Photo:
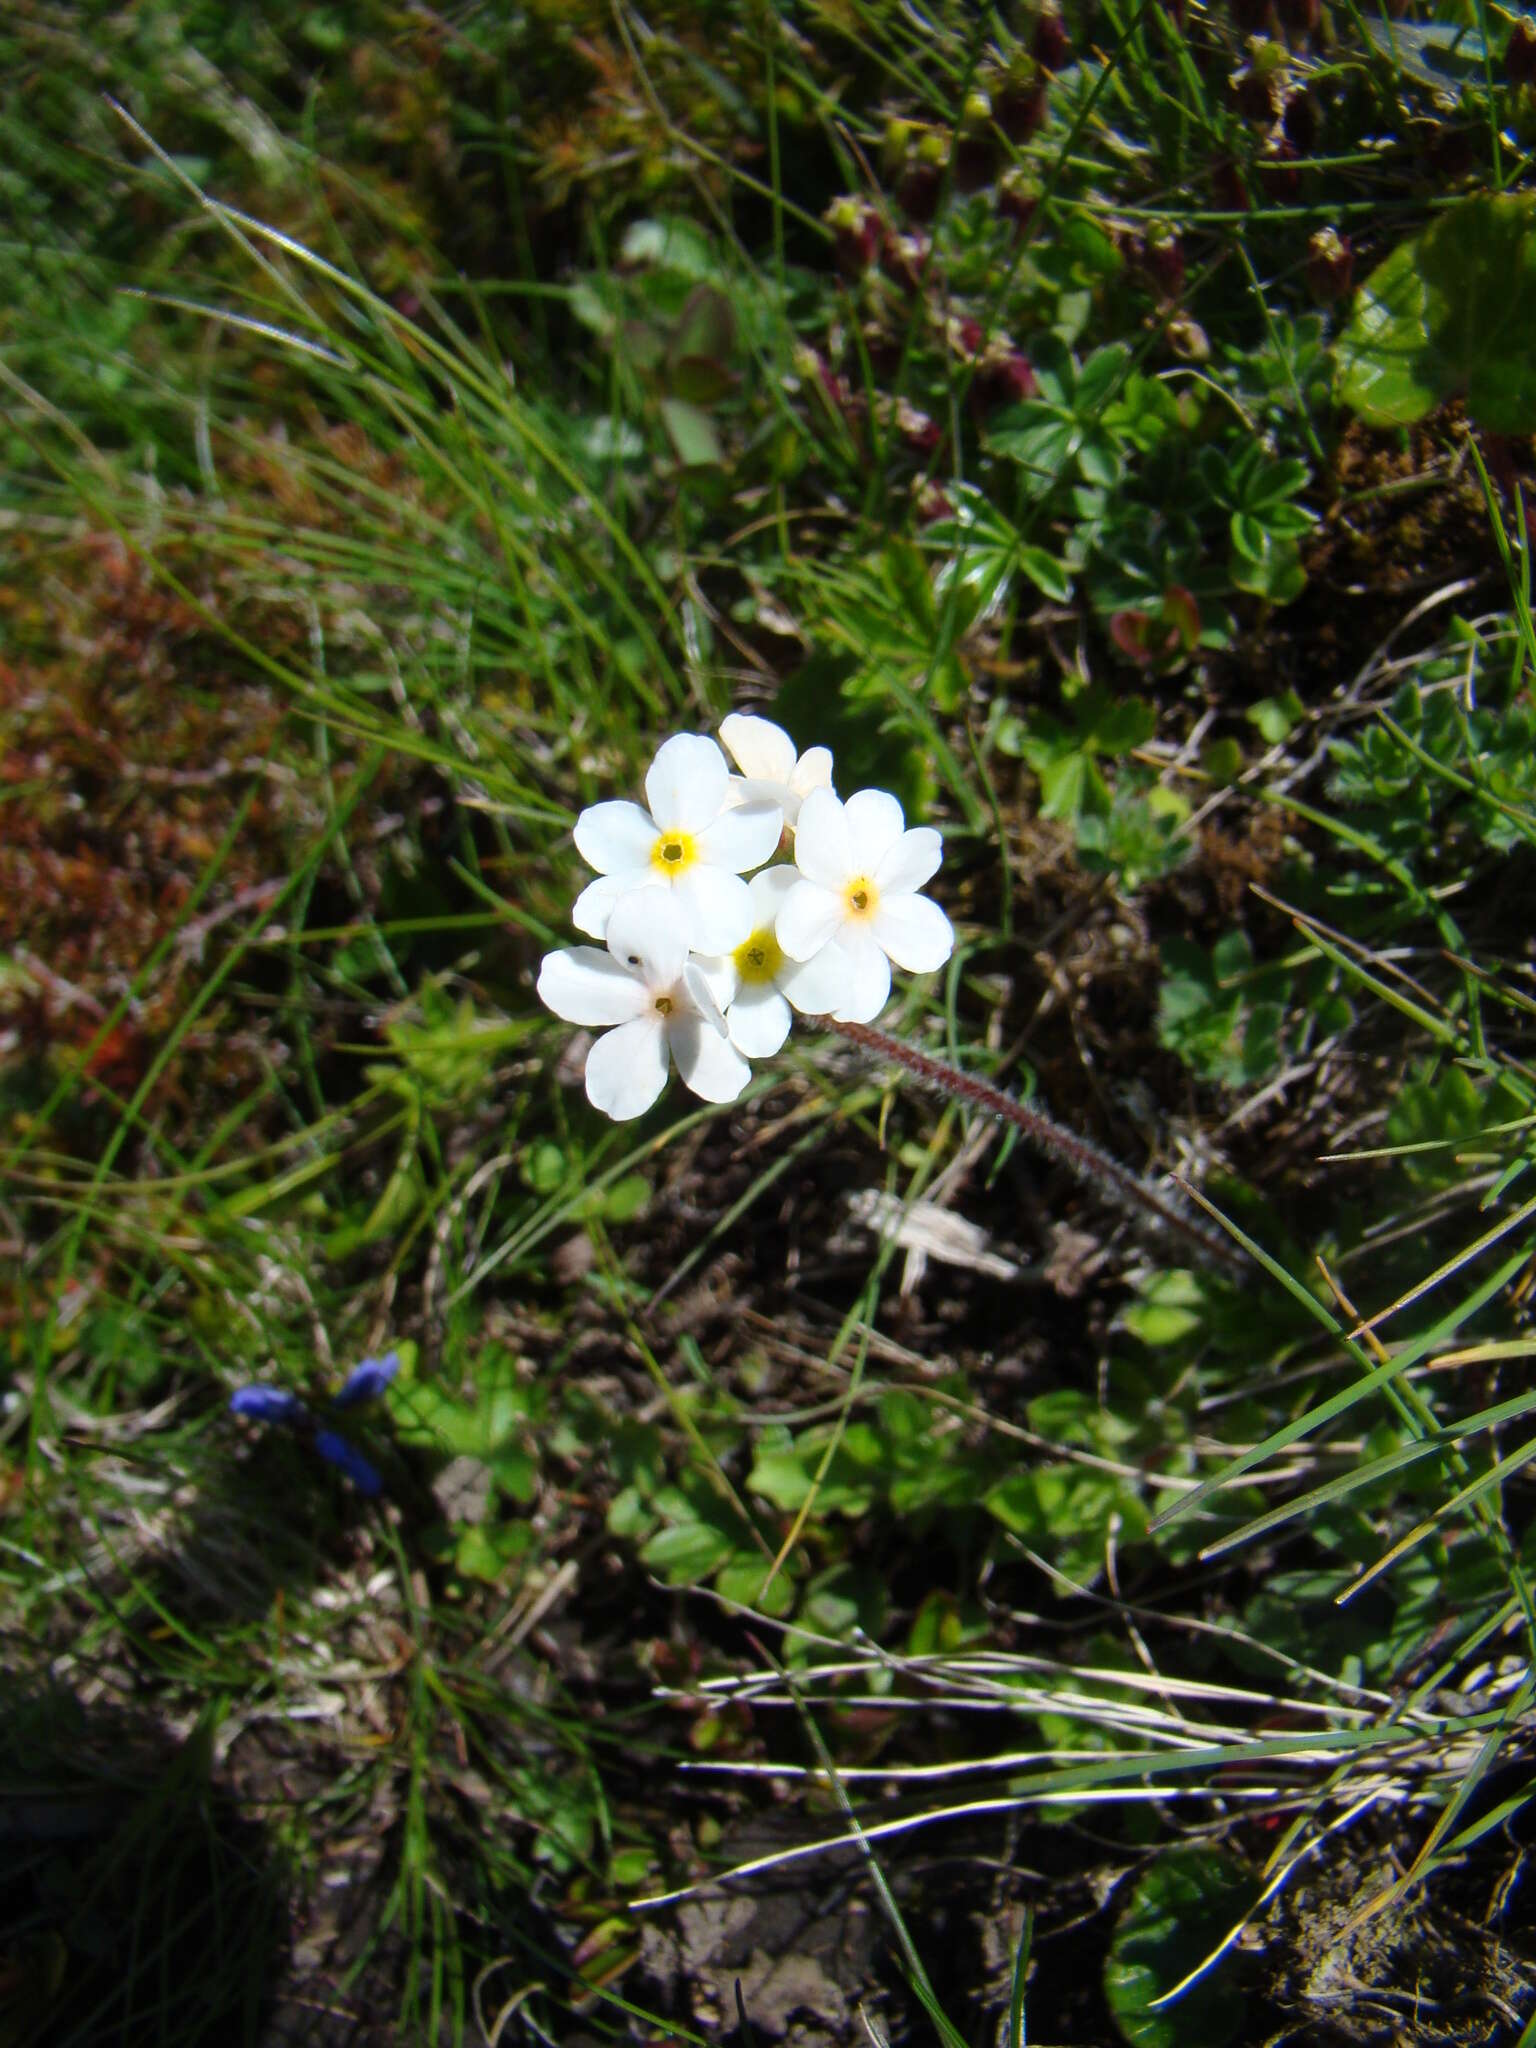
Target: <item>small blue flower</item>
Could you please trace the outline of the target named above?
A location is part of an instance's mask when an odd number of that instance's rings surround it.
[[[313,1440],[316,1452],[343,1472],[364,1495],[376,1498],[382,1491],[383,1483],[379,1472],[347,1439],[332,1431],[323,1428],[316,1431]]]
[[[247,1415],[262,1422],[293,1424],[306,1412],[297,1397],[287,1390],[255,1384],[240,1388],[230,1397],[229,1406],[234,1413]]]
[[[331,1404],[337,1411],[377,1400],[399,1371],[400,1361],[398,1352],[392,1350],[380,1358],[368,1357],[355,1366]]]
[[[254,1383],[237,1389],[229,1398],[230,1411],[264,1423],[285,1425],[306,1438],[318,1455],[339,1469],[363,1495],[376,1498],[384,1488],[380,1472],[348,1439],[332,1429],[321,1426],[312,1410],[292,1391]],[[329,1405],[332,1410],[345,1410],[378,1400],[399,1370],[400,1358],[393,1350],[381,1358],[367,1357],[353,1369]]]

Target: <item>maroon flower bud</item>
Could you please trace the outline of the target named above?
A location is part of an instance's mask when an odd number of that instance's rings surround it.
[[[983,417],[1004,406],[1020,403],[1037,395],[1039,387],[1030,362],[1021,350],[1007,344],[989,351],[979,364],[970,387],[969,397],[973,412]]]
[[[895,197],[898,205],[910,220],[920,223],[930,223],[936,214],[943,181],[942,173],[932,165],[920,163],[911,166],[902,176],[896,188]]]
[[[1246,120],[1266,129],[1272,125],[1278,109],[1274,80],[1268,73],[1250,65],[1237,72],[1230,81],[1238,110]]]
[[[1013,220],[1020,232],[1027,228],[1035,213],[1039,198],[1039,187],[1023,172],[1016,167],[1005,172],[996,189],[995,201],[998,214]]]
[[[953,503],[941,486],[931,480],[924,479],[919,481],[914,490],[913,506],[914,518],[921,527],[953,515],[954,509]]]
[[[1043,9],[1036,23],[1032,44],[1032,54],[1036,63],[1045,71],[1054,73],[1062,69],[1069,59],[1070,43],[1059,11],[1053,7]]]
[[[1316,147],[1319,125],[1316,101],[1305,91],[1293,91],[1286,97],[1282,117],[1282,128],[1285,136],[1302,155],[1310,154]]]
[[[1267,195],[1272,201],[1283,202],[1294,199],[1300,191],[1300,175],[1296,168],[1297,152],[1294,146],[1282,136],[1273,146],[1270,152],[1258,162],[1257,170]]]
[[[893,403],[882,394],[876,398],[875,415],[887,423],[893,422],[904,443],[916,453],[925,456],[935,453],[943,442],[943,432],[939,424],[904,397],[898,396]]]
[[[1353,270],[1353,251],[1349,241],[1332,228],[1325,228],[1313,234],[1309,242],[1306,274],[1309,288],[1315,300],[1324,304],[1336,302],[1347,296],[1352,286]]]
[[[1174,300],[1182,292],[1186,278],[1186,264],[1181,244],[1177,236],[1168,230],[1162,230],[1146,238],[1142,246],[1141,265],[1164,300]]]
[[[1241,171],[1230,157],[1218,159],[1211,171],[1212,196],[1217,208],[1225,212],[1247,212],[1251,203]]]
[[[937,210],[944,180],[944,170],[947,153],[945,139],[934,132],[922,136],[914,156],[910,158],[896,189],[896,200],[910,220],[921,223],[931,222]]]
[[[984,337],[980,323],[974,317],[964,317],[951,322],[950,339],[959,354],[967,358],[974,358],[981,349]]]
[[[904,352],[903,341],[890,329],[878,324],[868,324],[862,330],[865,351],[871,371],[876,378],[887,379],[894,377],[899,369]]]
[[[952,164],[952,181],[957,192],[968,194],[980,191],[994,181],[998,163],[997,141],[991,133],[977,132],[959,135],[956,139]]]
[[[975,192],[993,181],[997,167],[998,140],[992,119],[991,101],[984,92],[975,89],[966,98],[954,147],[951,174],[956,189],[963,193]]]
[[[1506,79],[1513,88],[1536,83],[1536,24],[1525,14],[1517,17],[1505,48],[1504,62]]]
[[[835,262],[841,275],[851,281],[863,275],[873,262],[879,250],[882,231],[880,217],[874,208],[853,197],[841,197],[831,203],[822,216],[833,231]]]
[[[1320,0],[1275,0],[1282,27],[1293,45],[1308,41],[1316,31],[1320,17]]]
[[[904,292],[913,296],[920,291],[932,250],[931,238],[918,233],[895,234],[887,232],[881,242],[879,256],[880,266],[884,274]]]
[[[1003,135],[1014,144],[1023,143],[1039,132],[1045,121],[1048,109],[1047,77],[1031,60],[1014,64],[992,90],[992,116]]]

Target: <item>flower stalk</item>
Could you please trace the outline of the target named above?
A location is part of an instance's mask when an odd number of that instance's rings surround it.
[[[1060,1163],[1084,1185],[1093,1187],[1133,1220],[1151,1223],[1159,1232],[1170,1232],[1229,1275],[1246,1272],[1246,1264],[1236,1247],[1186,1213],[1146,1181],[1085,1138],[1064,1128],[1041,1110],[872,1025],[824,1016],[805,1020],[810,1025],[833,1031],[868,1053],[890,1061],[927,1086],[954,1099],[967,1102],[1012,1125],[1031,1146]]]

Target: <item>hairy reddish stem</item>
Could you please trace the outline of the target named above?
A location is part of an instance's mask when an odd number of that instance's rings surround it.
[[[866,1051],[896,1063],[926,1085],[953,1098],[968,1102],[1011,1124],[1033,1146],[1060,1162],[1083,1183],[1095,1187],[1131,1216],[1150,1219],[1157,1227],[1174,1233],[1229,1273],[1247,1271],[1238,1248],[1187,1214],[1090,1141],[1062,1127],[1044,1113],[974,1075],[970,1075],[873,1026],[824,1017],[816,1021]]]

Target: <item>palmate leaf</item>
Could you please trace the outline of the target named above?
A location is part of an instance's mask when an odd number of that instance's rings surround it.
[[[1451,396],[1463,395],[1474,422],[1497,433],[1524,434],[1536,430],[1536,385],[1529,373],[1529,343],[1536,317],[1536,194],[1483,195],[1440,214],[1422,233],[1399,246],[1366,280],[1337,351],[1339,398],[1373,425],[1411,424]]]

